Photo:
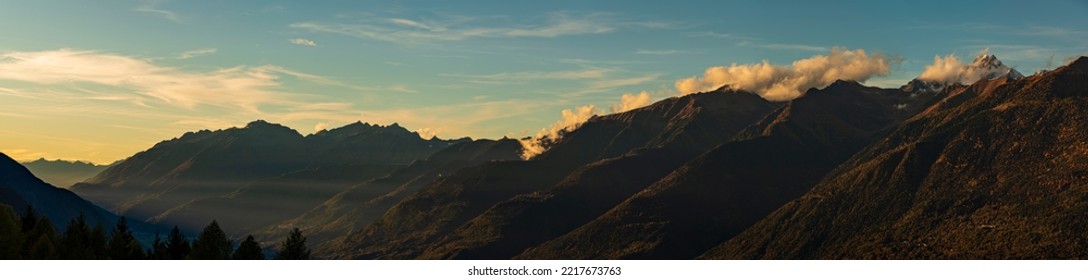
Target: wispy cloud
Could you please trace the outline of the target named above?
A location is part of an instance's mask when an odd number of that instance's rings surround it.
[[[135,99],[142,103],[155,102],[190,109],[203,105],[241,109],[251,112],[259,112],[260,105],[269,104],[284,106],[297,105],[295,94],[281,90],[280,76],[290,76],[313,82],[330,84],[334,82],[318,76],[289,70],[274,65],[254,66],[239,66],[207,72],[194,72],[153,64],[151,60],[101,52],[66,49],[48,51],[30,52],[8,52],[0,54],[0,80],[11,80],[78,89],[84,85],[94,85],[98,87],[107,87],[110,95],[102,95],[100,91],[84,91],[88,94],[118,99]]]
[[[133,9],[133,11],[145,13],[152,14],[177,23],[183,23],[179,16],[175,13],[171,11],[164,9],[160,8],[161,1],[144,1],[141,5]]]
[[[1056,53],[1076,51],[1073,49],[1061,49],[1038,45],[1006,44],[971,44],[963,47],[970,49],[986,49],[999,57],[1002,61],[1040,61],[1048,59]]]
[[[815,52],[825,52],[830,49],[826,47],[816,46],[797,44],[759,44],[758,47],[760,47],[769,49],[790,50],[810,51]]]
[[[387,87],[387,89],[392,91],[404,93],[418,93],[418,91],[409,87],[410,86],[402,85],[394,85]]]
[[[201,56],[213,54],[217,52],[217,49],[213,48],[204,48],[206,49],[201,49],[183,52],[176,57],[177,59],[182,60],[196,57]]]
[[[458,77],[467,78],[476,83],[493,84],[542,80],[574,80],[597,79],[605,77],[611,70],[600,68],[593,69],[573,70],[549,71],[534,71],[512,72],[506,72],[490,74],[475,75],[467,74],[445,74],[442,76]]]
[[[1088,41],[1088,30],[1061,27],[1035,24],[1013,25],[983,22],[967,22],[965,23],[924,23],[907,26],[905,27],[909,29],[931,29],[948,30],[993,33],[1008,36],[1010,35],[1032,37],[1049,37],[1055,39],[1079,41],[1081,42]]]
[[[407,19],[399,18],[388,19],[390,23],[391,23],[408,27],[412,27],[426,30],[436,32],[446,31],[446,28],[442,26],[432,26],[428,24]]]
[[[5,148],[0,151],[9,157],[16,160],[16,161],[25,162],[47,157],[54,158],[54,157],[46,154],[46,153],[38,151],[33,151],[26,149],[17,149]]]
[[[759,48],[765,49],[784,50],[793,50],[813,52],[825,52],[830,50],[830,48],[820,46],[816,46],[800,44],[793,44],[771,43],[764,43],[757,41],[751,41],[748,40],[737,43],[737,46]]]
[[[698,31],[694,32],[688,32],[682,33],[690,38],[703,38],[720,39],[734,41],[758,41],[763,39],[757,37],[748,35],[733,33],[725,33],[713,31]]]
[[[660,78],[662,74],[656,73],[650,73],[638,76],[620,77],[597,80],[590,83],[583,89],[575,92],[573,95],[578,95],[592,93],[605,92],[614,90],[618,88],[640,85],[652,82]]]
[[[646,55],[669,55],[692,54],[698,54],[702,52],[691,51],[689,50],[670,49],[660,50],[654,50],[640,49],[634,52],[635,54]]]
[[[289,40],[292,44],[303,46],[314,47],[318,46],[317,45],[313,40],[304,39],[300,38],[294,38]]]
[[[640,85],[652,82],[660,78],[663,74],[657,73],[649,73],[638,75],[633,75],[627,70],[619,67],[588,63],[584,61],[570,61],[566,63],[576,64],[587,68],[574,70],[537,71],[508,72],[489,74],[443,74],[441,76],[466,78],[471,83],[491,85],[500,85],[523,84],[534,82],[555,80],[560,81],[570,81],[580,83],[579,87],[566,90],[555,94],[563,98],[575,98],[589,94],[613,91],[624,87]]]
[[[723,39],[737,39],[746,38],[748,37],[739,36],[734,34],[722,33],[711,31],[702,31],[700,32],[689,32],[685,34],[689,37],[705,37]]]
[[[1088,40],[1088,30],[1080,29],[1073,29],[1060,27],[1041,25],[1029,25],[1021,32],[1025,35],[1040,36],[1045,36],[1049,37],[1071,39]]]
[[[399,18],[381,18],[352,23],[301,22],[290,24],[291,28],[301,29],[316,32],[332,33],[379,41],[391,42],[401,44],[414,44],[438,41],[455,41],[473,38],[509,38],[524,37],[551,38],[563,36],[607,33],[615,30],[622,24],[612,21],[608,14],[598,13],[581,15],[568,13],[552,13],[544,22],[532,23],[481,23],[482,19],[471,17],[453,17],[440,21],[428,21]]]

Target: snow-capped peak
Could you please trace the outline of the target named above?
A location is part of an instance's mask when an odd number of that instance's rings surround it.
[[[950,85],[968,85],[983,79],[991,80],[1001,78],[1012,80],[1020,79],[1024,77],[1020,72],[1003,64],[995,55],[989,54],[984,50],[969,64],[965,64],[953,55],[943,57],[935,56],[933,64],[927,66],[924,72],[901,89],[908,91],[939,91]]]
[[[972,63],[969,67],[978,71],[981,75],[980,79],[985,78],[983,79],[991,80],[1003,77],[1006,77],[1013,80],[1023,78],[1024,76],[1016,70],[1003,64],[995,55],[989,54],[980,54]],[[976,82],[979,79],[975,79]]]

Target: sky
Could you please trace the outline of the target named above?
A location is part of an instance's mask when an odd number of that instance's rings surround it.
[[[931,64],[953,56],[968,62],[983,51],[1026,74],[1057,67],[1077,56],[1088,54],[1088,2],[1082,1],[844,1],[152,1],[0,1],[0,151],[18,160],[47,159],[83,160],[107,165],[191,130],[236,128],[258,118],[292,127],[304,135],[358,121],[385,125],[397,123],[424,136],[489,138],[539,136],[574,116],[620,112],[678,95],[717,86],[718,82],[768,71],[794,77],[821,76],[786,86],[752,84],[753,88],[771,92],[764,96],[784,100],[797,96],[797,87],[825,86],[824,80],[846,77],[872,86],[897,87],[920,75]]]

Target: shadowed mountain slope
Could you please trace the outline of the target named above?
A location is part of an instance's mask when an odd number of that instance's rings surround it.
[[[405,199],[390,209],[384,216],[362,230],[349,236],[338,246],[347,250],[332,257],[347,258],[418,258],[428,246],[498,203],[518,195],[549,189],[574,174],[587,174],[578,169],[587,164],[624,155],[635,150],[666,148],[676,150],[677,156],[696,155],[726,140],[771,109],[773,105],[753,94],[730,92],[726,94],[718,92],[691,95],[667,99],[643,108],[617,114],[592,118],[578,128],[568,133],[549,150],[530,161],[518,162],[497,162],[464,169],[454,175],[437,181]]]
[[[856,83],[839,81],[824,89],[812,89],[738,134],[736,138],[688,162],[652,185],[627,199],[603,215],[571,232],[526,251],[517,258],[540,259],[683,259],[695,257],[707,249],[735,235],[786,202],[804,193],[826,173],[893,125],[912,113],[894,106],[908,102],[924,102],[901,91],[869,88]]]
[[[888,136],[870,146],[832,172],[807,194],[787,204],[736,237],[705,253],[703,258],[839,259],[843,258],[926,259],[1088,258],[1088,219],[1088,144],[1088,67],[1088,58],[1082,57],[1071,64],[1052,71],[1014,81],[1002,79],[980,81],[948,97],[963,99],[948,103],[959,105],[932,108],[907,121]]]

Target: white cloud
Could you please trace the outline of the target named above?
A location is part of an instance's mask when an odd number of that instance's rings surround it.
[[[183,52],[175,58],[182,60],[205,55],[213,54],[217,52],[217,49],[213,48],[204,48],[206,49],[201,49]]]
[[[883,76],[889,73],[894,60],[878,53],[869,55],[863,49],[851,50],[835,47],[826,55],[816,55],[809,58],[795,61],[790,66],[772,65],[767,60],[757,64],[722,66],[707,68],[702,77],[694,77],[678,80],[675,84],[676,89],[682,94],[713,90],[724,85],[729,85],[736,89],[754,92],[769,100],[778,101],[796,98],[810,88],[827,86],[837,80],[849,80],[863,82],[874,76]]]
[[[328,128],[329,124],[328,122],[318,122],[314,127],[314,131],[315,133],[320,131],[325,130]]]
[[[547,128],[541,129],[534,137],[519,140],[523,147],[522,158],[528,160],[542,153],[548,149],[552,143],[559,140],[564,133],[574,130],[593,116],[601,113],[595,106],[591,105],[577,107],[573,110],[569,109],[564,109],[561,113],[561,118],[557,121]]]
[[[422,128],[415,131],[418,133],[422,139],[431,139],[432,137],[436,137],[437,135],[440,131],[436,129],[428,128]]]
[[[294,38],[289,40],[291,43],[296,45],[312,47],[316,47],[317,45],[314,41],[306,39],[298,38]]]
[[[921,80],[948,83],[970,84],[975,82],[984,77],[996,75],[1002,75],[1012,70],[1003,64],[999,65],[985,65],[986,61],[979,59],[989,54],[989,49],[985,48],[978,52],[977,57],[974,62],[968,63],[963,62],[953,54],[942,57],[940,55],[936,55],[932,64],[926,66],[924,71],[917,78]]]
[[[621,96],[621,100],[618,105],[614,105],[610,107],[612,113],[620,113],[639,108],[650,104],[650,96],[648,92],[643,91],[636,95],[628,93],[626,93]]]

